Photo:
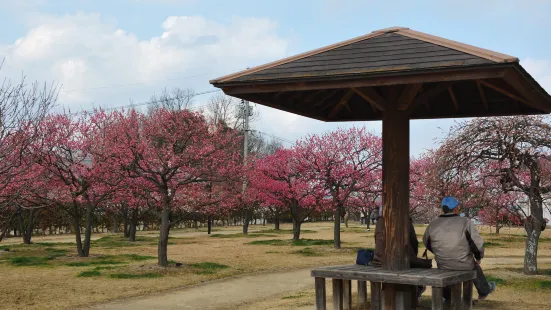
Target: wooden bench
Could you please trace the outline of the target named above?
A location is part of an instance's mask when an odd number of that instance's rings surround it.
[[[450,271],[435,269],[411,269],[400,271],[390,271],[375,267],[358,265],[344,265],[319,268],[312,270],[311,274],[315,279],[316,301],[316,310],[326,310],[326,288],[325,283],[326,279],[332,279],[333,289],[333,310],[351,309],[352,300],[351,295],[351,280],[358,281],[358,302],[364,309],[367,304],[367,280],[371,285],[371,310],[377,310],[383,309],[382,287],[383,283],[402,285],[406,287],[417,286],[432,286],[432,309],[443,310],[443,287],[451,286],[451,309],[472,309],[472,301],[473,281],[476,277],[476,271]],[[405,308],[409,310],[408,305],[397,304],[397,308]]]

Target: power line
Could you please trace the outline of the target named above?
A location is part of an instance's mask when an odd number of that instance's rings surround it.
[[[254,132],[259,133],[265,136],[267,136],[280,141],[293,145],[295,143],[291,141],[281,137],[275,136],[275,135],[260,131],[256,130],[254,130]]]
[[[103,111],[111,111],[119,109],[129,108],[133,108],[153,104],[161,101],[157,101],[148,101],[137,103],[107,108],[103,109]],[[294,144],[294,142],[284,138],[267,133],[262,131],[254,130],[248,130],[248,131],[254,132],[277,140],[292,145]],[[95,112],[93,110],[86,110],[68,114],[72,116],[87,114]],[[205,91],[193,94],[195,96],[203,95],[207,94],[222,91],[219,89],[215,89],[213,90]],[[208,102],[207,104],[192,106],[185,109],[192,111],[200,109],[204,107],[208,106]],[[174,97],[165,99],[163,100],[174,100],[181,99],[178,97]]]
[[[84,91],[113,88],[120,87],[139,85],[145,84],[152,83],[167,81],[178,80],[192,78],[210,75],[210,73],[204,73],[206,74],[201,74],[195,75],[176,78],[172,78],[160,80],[153,80],[124,84],[108,85],[104,86],[88,88],[75,89],[67,90],[61,90],[61,92],[66,93],[70,92],[83,91]]]
[[[101,109],[104,111],[111,111],[119,109],[129,108],[133,108],[152,104],[164,101],[165,100],[173,100],[182,99],[179,97],[173,97],[171,98],[167,98],[162,100],[154,101],[147,101],[138,103],[134,103],[130,104],[107,108]],[[200,92],[194,94],[194,98],[196,96],[222,91],[218,89],[214,89],[214,90]],[[81,115],[85,114],[92,113],[95,111],[93,110],[83,110],[85,111],[81,111],[68,114],[71,115]],[[192,110],[200,108],[206,106],[206,103],[205,105],[195,106],[193,106],[189,108],[186,109],[191,110]]]

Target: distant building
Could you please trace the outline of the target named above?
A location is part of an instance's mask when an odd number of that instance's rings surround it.
[[[528,199],[522,199],[519,203],[518,205],[523,211],[526,216],[530,216],[531,213],[529,204]],[[551,212],[549,207],[545,206],[545,204],[544,203],[543,210],[543,218],[549,220],[551,220]],[[549,225],[549,223],[546,224]]]

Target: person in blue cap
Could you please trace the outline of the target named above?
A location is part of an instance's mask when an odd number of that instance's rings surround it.
[[[497,288],[495,282],[488,282],[484,275],[480,263],[484,256],[484,251],[483,246],[484,242],[475,225],[466,217],[460,216],[460,202],[453,197],[449,196],[442,199],[441,205],[443,214],[429,224],[423,237],[423,241],[427,249],[433,253],[439,269],[450,270],[475,270],[477,275],[474,284],[478,292],[478,299],[483,300]],[[444,289],[444,298],[449,302],[451,293],[449,289]]]

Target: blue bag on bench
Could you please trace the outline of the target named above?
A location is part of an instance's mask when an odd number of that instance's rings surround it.
[[[360,249],[357,254],[356,263],[358,265],[370,265],[370,264],[373,259],[374,255],[374,251],[370,249]]]

